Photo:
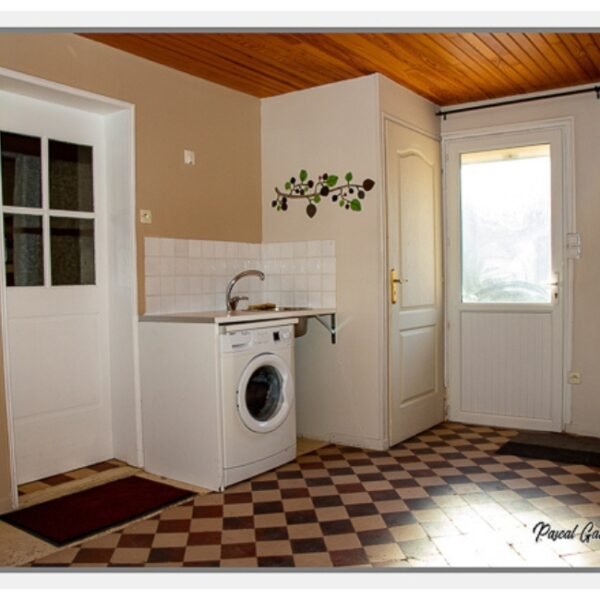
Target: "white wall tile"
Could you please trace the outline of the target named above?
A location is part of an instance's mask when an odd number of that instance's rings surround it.
[[[193,312],[199,312],[203,311],[203,296],[199,294],[191,294],[189,297],[189,310]]]
[[[147,276],[145,279],[145,290],[147,296],[155,296],[160,295],[161,292],[160,277],[154,276]]]
[[[161,314],[161,296],[150,296],[146,298],[146,314]]]
[[[176,239],[174,243],[174,255],[177,257],[188,257],[189,251],[189,240]]]
[[[190,300],[189,296],[185,295],[177,295],[175,304],[177,312],[186,312],[190,311]]]
[[[322,296],[323,308],[335,308],[336,306],[336,294],[333,292],[323,292]]]
[[[324,258],[322,261],[322,270],[323,274],[334,274],[336,270],[335,259],[336,258],[327,257],[329,258]]]
[[[169,313],[176,312],[176,295],[161,295],[160,300],[160,311],[163,313]]]
[[[175,263],[175,275],[189,275],[189,259],[187,258],[177,257],[174,259]]]
[[[307,275],[307,287],[309,291],[321,291],[322,287],[322,279],[320,275]]]
[[[160,238],[146,237],[144,240],[144,254],[146,257],[151,256],[160,256],[161,252],[160,251],[161,247]]]
[[[175,259],[171,257],[160,257],[160,276],[171,276],[175,274]]]
[[[292,244],[293,248],[293,254],[294,258],[306,258],[307,254],[307,242],[295,242]]]
[[[147,256],[145,259],[145,276],[151,276],[160,275],[161,271],[161,260],[159,257],[155,257]]]
[[[163,257],[171,257],[175,256],[175,240],[170,238],[160,238],[160,255]]]
[[[202,258],[189,258],[188,261],[188,274],[192,276],[199,276],[204,274],[204,262]]]
[[[198,258],[203,256],[203,242],[200,240],[189,240],[188,253],[190,257]]]
[[[146,312],[202,311],[225,310],[225,289],[231,278],[240,271],[248,269],[260,269],[267,275],[264,281],[254,277],[243,278],[235,287],[234,294],[248,296],[250,305],[265,302],[289,306],[306,306],[334,308],[336,299],[336,278],[335,243],[331,240],[266,243],[262,244],[148,237],[144,239],[146,288]]]
[[[211,241],[202,241],[202,256],[211,258],[215,257],[215,242]]]
[[[174,295],[176,290],[175,285],[175,277],[171,276],[160,276],[160,286],[161,296],[170,295]]]
[[[176,295],[188,295],[190,292],[190,282],[188,276],[175,276],[175,291]]]
[[[197,295],[202,293],[204,288],[203,283],[203,278],[201,277],[191,276],[189,279],[189,293],[193,295]]]

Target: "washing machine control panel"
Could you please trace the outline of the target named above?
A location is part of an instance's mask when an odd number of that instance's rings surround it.
[[[262,328],[253,330],[251,329],[241,331],[227,332],[223,332],[220,337],[221,352],[227,353],[261,349],[267,350],[269,348],[287,346],[293,343],[294,338],[292,325],[285,325],[285,326]]]

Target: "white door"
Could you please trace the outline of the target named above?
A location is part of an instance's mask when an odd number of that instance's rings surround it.
[[[386,142],[386,172],[388,223],[389,329],[390,444],[394,445],[444,420],[442,293],[440,170],[440,147],[438,141],[387,119],[385,128]]]
[[[2,220],[3,258],[2,281],[5,309],[9,396],[11,407],[17,482],[27,482],[112,457],[111,417],[109,399],[108,343],[104,203],[104,143],[101,116],[3,92],[0,100],[0,142],[2,157]]]
[[[563,422],[563,319],[565,284],[563,255],[564,161],[567,130],[553,126],[515,132],[492,134],[448,141],[446,146],[448,221],[448,321],[449,414],[451,420],[507,427],[559,431]]]

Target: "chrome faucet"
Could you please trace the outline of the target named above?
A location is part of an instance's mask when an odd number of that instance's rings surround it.
[[[259,270],[251,269],[240,272],[233,277],[228,284],[226,291],[226,306],[228,311],[235,311],[239,302],[242,300],[248,300],[248,296],[231,296],[234,285],[242,278],[248,276],[255,276],[260,278],[260,280],[265,280],[265,274]]]

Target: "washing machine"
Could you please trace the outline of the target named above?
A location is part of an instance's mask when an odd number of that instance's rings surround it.
[[[265,321],[221,327],[220,336],[221,401],[222,409],[223,447],[223,485],[227,486],[264,472],[295,459],[296,455],[296,420],[294,374],[294,324],[296,319]]]

